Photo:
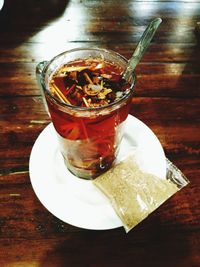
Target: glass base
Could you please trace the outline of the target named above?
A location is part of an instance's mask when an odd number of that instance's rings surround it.
[[[64,162],[69,171],[74,175],[79,178],[83,179],[90,180],[94,179],[105,172],[113,166],[114,162],[114,160],[102,168],[99,165],[98,168],[89,169],[85,169],[74,166],[69,163],[63,156],[64,160]]]

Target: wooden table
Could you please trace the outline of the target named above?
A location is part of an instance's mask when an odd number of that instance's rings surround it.
[[[143,1],[119,0],[100,1],[96,0],[46,1],[5,0],[4,6],[0,13],[0,171],[0,267],[27,267],[56,266],[60,267],[87,266],[103,267],[146,266],[195,267],[200,266],[200,145],[200,44],[200,36],[195,30],[196,24],[200,19],[200,1],[194,0]],[[42,102],[40,91],[36,83],[35,70],[37,62],[50,59],[60,52],[78,47],[95,46],[114,50],[129,58],[146,26],[151,19],[160,16],[163,21],[137,69],[138,82],[132,102],[131,113],[150,127],[158,137],[168,158],[177,165],[190,180],[190,184],[175,195],[150,216],[126,235],[123,228],[99,231],[80,229],[63,222],[46,210],[36,197],[31,185],[29,175],[29,156],[34,143],[39,134],[50,121]]]

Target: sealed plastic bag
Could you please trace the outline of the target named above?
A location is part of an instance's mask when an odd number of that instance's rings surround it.
[[[151,174],[143,172],[139,167],[135,160],[134,156],[129,156],[105,173],[95,179],[93,182],[109,199],[113,207],[120,218],[127,233],[129,231],[144,219],[170,197],[183,187],[187,185],[189,181],[185,177],[180,170],[167,159],[167,172],[166,177],[161,178]]]

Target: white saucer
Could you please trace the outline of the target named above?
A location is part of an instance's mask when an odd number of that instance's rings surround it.
[[[0,0],[0,10],[1,10],[4,4],[4,0]]]
[[[54,215],[61,220],[67,223],[81,228],[97,230],[110,229],[116,228],[123,225],[110,204],[108,199],[93,185],[91,181],[78,178],[69,172],[65,166],[63,159],[57,147],[57,137],[52,123],[46,127],[38,137],[33,147],[30,158],[29,166],[31,183],[37,196],[43,205]],[[129,114],[126,124],[125,135],[123,139],[118,157],[118,161],[130,153],[128,152],[133,152],[142,167],[143,170],[165,178],[166,174],[166,161],[164,152],[159,141],[153,132],[142,122]]]

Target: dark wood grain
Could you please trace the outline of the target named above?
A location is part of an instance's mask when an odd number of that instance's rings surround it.
[[[3,8],[0,12],[0,267],[79,267],[112,267],[127,267],[131,266],[142,267],[150,266],[159,267],[200,267],[200,106],[200,36],[195,27],[200,19],[200,0],[130,1],[99,0],[44,1],[6,0]],[[167,157],[177,165],[190,180],[190,184],[171,198],[140,224],[126,235],[122,228],[104,231],[92,231],[78,228],[63,222],[50,213],[39,201],[32,188],[29,176],[29,158],[34,143],[40,133],[51,122],[42,102],[41,92],[36,82],[35,71],[36,65],[43,60],[49,60],[57,54],[67,50],[79,47],[100,47],[114,50],[129,59],[148,22],[153,18],[161,16],[163,21],[137,69],[137,83],[132,101],[130,113],[140,119],[154,131],[163,147]]]

